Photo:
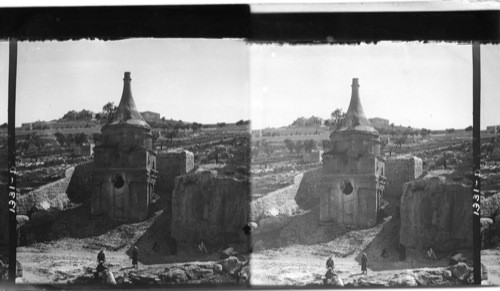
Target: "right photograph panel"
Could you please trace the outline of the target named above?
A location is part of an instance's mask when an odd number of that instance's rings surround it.
[[[481,45],[480,49],[481,83],[481,118],[480,122],[481,126],[481,144],[480,157],[481,165],[480,169],[481,173],[481,226],[480,230],[481,238],[481,262],[487,271],[487,278],[483,278],[489,283],[496,285],[500,285],[500,116],[499,112],[500,106],[500,84],[499,80],[500,66],[500,45]]]
[[[251,284],[255,286],[340,286],[363,287],[400,286],[441,286],[473,283],[473,235],[471,202],[472,168],[472,44],[383,42],[378,44],[342,45],[251,44],[250,49],[252,144],[252,196],[251,209],[253,254],[251,260]],[[498,272],[493,265],[490,269],[490,281],[498,280]],[[492,251],[491,256],[498,260],[498,255]],[[495,75],[486,73],[490,79]]]

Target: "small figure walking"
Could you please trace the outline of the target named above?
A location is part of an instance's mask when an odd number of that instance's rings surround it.
[[[138,250],[137,246],[134,245],[133,251],[132,254],[132,262],[133,268],[138,268]]]
[[[365,252],[363,252],[361,258],[361,268],[362,274],[367,274],[367,256]]]
[[[105,263],[105,255],[102,249],[101,249],[97,256],[97,261],[99,262],[103,261],[101,262]]]

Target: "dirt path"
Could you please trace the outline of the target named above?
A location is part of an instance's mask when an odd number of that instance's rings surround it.
[[[17,248],[17,257],[23,268],[23,272],[22,283],[34,283],[38,284],[49,283],[53,284],[64,283],[84,273],[87,268],[95,268],[97,264],[97,255],[98,251],[82,247],[86,244],[85,240],[66,239],[63,239],[45,244],[39,243],[31,246],[21,247]],[[167,267],[175,265],[181,265],[187,262],[194,264],[204,262],[218,261],[217,254],[209,254],[205,255],[195,254],[188,254],[181,251],[178,255],[172,256],[165,256],[161,261],[166,263],[143,264],[139,257],[139,270],[143,270],[149,273],[156,274]],[[106,260],[106,264],[116,277],[131,270],[131,258],[126,253],[127,247],[114,251],[105,250]],[[148,256],[153,255],[158,256],[158,254],[151,254],[147,251],[143,251],[141,255],[147,262]],[[157,257],[155,261],[159,261]]]
[[[259,253],[253,254],[251,258],[251,285],[278,286],[300,286],[315,282],[320,282],[326,271],[326,261],[327,257],[324,256],[320,245],[302,246],[304,245],[293,245],[288,247],[272,250],[265,250]],[[410,258],[403,262],[393,258],[385,259],[372,259],[373,262],[368,262],[368,275],[382,280],[390,278],[397,274],[411,271],[422,268],[430,268],[443,267],[447,266],[447,260],[443,259],[434,261],[412,259]],[[351,281],[355,278],[365,276],[361,274],[360,264],[356,259],[357,253],[346,257],[339,257],[332,254],[335,264],[335,271],[344,282]]]

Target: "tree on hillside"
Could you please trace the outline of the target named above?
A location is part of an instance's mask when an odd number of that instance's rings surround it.
[[[311,153],[312,151],[313,150],[317,148],[317,142],[313,139],[309,139],[304,142],[304,149],[306,152],[307,153]]]
[[[74,138],[74,142],[77,146],[81,146],[85,143],[88,143],[89,141],[88,136],[84,133],[77,133]]]
[[[343,110],[338,108],[334,111],[331,114],[330,126],[335,130],[336,130],[341,126],[346,115],[347,114],[342,111]]]
[[[203,126],[202,124],[195,122],[194,121],[191,125],[191,130],[192,128],[193,132],[196,132],[200,130]]]
[[[66,139],[65,135],[60,132],[56,132],[54,135],[57,141],[61,147],[64,147],[66,143]]]
[[[295,148],[294,142],[290,139],[288,138],[284,140],[285,146],[290,152],[291,155]]]
[[[473,126],[472,125],[465,128],[465,130],[466,132],[471,131],[473,130]]]
[[[172,141],[174,140],[172,139],[176,137],[178,133],[178,129],[176,128],[172,129],[169,129],[166,134],[166,137]]]
[[[1,125],[0,124],[0,128],[7,128],[8,126],[8,125],[6,122]]]
[[[40,151],[45,147],[45,143],[39,135],[35,134],[33,134],[32,137],[32,141],[34,146]]]
[[[307,119],[303,117],[301,117],[297,118],[294,122],[293,120],[292,126],[305,126],[307,121]]]
[[[400,135],[398,136],[394,139],[394,143],[400,147],[401,148],[403,143],[407,140],[407,136],[405,135]]]
[[[109,120],[110,120],[116,111],[117,110],[117,106],[115,106],[113,102],[107,102],[103,107],[103,111],[105,114],[105,118]]]
[[[33,138],[36,134],[34,133],[32,134],[28,134],[25,138],[21,145],[22,151],[25,153],[23,154],[27,154],[28,151],[30,146],[33,144]]]
[[[243,120],[240,120],[237,122],[236,123],[237,126],[248,125],[250,124],[250,120],[246,120],[246,121],[242,119]]]
[[[300,154],[301,150],[304,148],[304,144],[303,141],[299,140],[295,142],[295,150],[297,154]]]
[[[423,128],[420,130],[420,134],[423,138],[430,135],[431,134],[431,130],[430,130]]]
[[[273,152],[274,154],[274,147],[270,144],[271,143],[267,141],[263,141],[262,144],[263,151],[267,154],[268,158],[270,157]]]
[[[100,133],[94,133],[93,136],[93,141],[96,145],[100,143],[102,139],[102,134]]]
[[[455,132],[455,129],[453,128],[448,128],[450,129],[446,129],[447,134],[448,133],[452,133]]]
[[[217,126],[220,127],[225,127],[226,125],[226,123],[225,122],[224,122],[217,123]]]

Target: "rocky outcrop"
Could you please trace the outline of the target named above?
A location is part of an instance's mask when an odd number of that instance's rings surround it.
[[[263,218],[272,216],[285,215],[291,216],[290,212],[294,211],[298,208],[296,203],[294,200],[300,185],[303,179],[303,174],[300,174],[296,176],[295,175],[293,184],[284,188],[271,192],[260,198],[253,200],[250,205],[251,213],[250,219],[258,223]]]
[[[438,178],[433,178],[416,180],[405,184],[401,201],[401,216],[400,241],[404,246],[413,248],[420,247],[426,248],[431,247],[435,250],[443,250],[467,248],[472,248],[472,224],[471,197],[470,188],[459,184],[447,183],[443,182]]]
[[[161,196],[168,196],[168,200],[170,200],[172,191],[174,190],[176,177],[182,175],[189,173],[194,167],[194,155],[191,151],[183,150],[181,151],[171,151],[164,153],[159,153],[157,156],[157,165],[158,177],[157,181],[155,185],[155,192]]]
[[[74,203],[82,203],[91,199],[91,190],[89,186],[91,181],[91,177],[93,168],[93,162],[88,162],[76,166],[69,182],[69,184],[66,190],[66,193],[69,199]]]
[[[321,186],[322,168],[320,168],[304,173],[303,177],[301,181],[296,195],[295,200],[297,204],[301,209],[308,210],[318,206],[320,200],[319,195]]]
[[[403,185],[408,182],[416,179],[422,175],[423,171],[423,163],[421,159],[413,156],[397,156],[388,158],[385,163],[385,174],[387,181],[385,186],[384,199],[389,202],[390,212],[400,207],[400,199],[403,193]]]
[[[481,217],[494,219],[496,215],[500,215],[500,193],[497,193],[489,197],[482,199],[481,200]]]
[[[494,235],[493,227],[492,226],[494,222],[491,218],[482,218],[484,217],[480,218],[480,226],[481,244],[481,248],[487,248],[491,246],[491,240]]]
[[[45,203],[49,203],[51,209],[62,210],[66,208],[70,203],[70,201],[66,193],[66,189],[67,189],[75,168],[71,167],[72,168],[67,169],[65,174],[65,178],[56,181],[45,185],[38,188],[26,194],[19,196],[17,200],[17,214],[28,215],[28,213],[32,208]]]
[[[207,245],[225,245],[231,243],[242,243],[250,239],[244,232],[243,228],[249,221],[250,189],[248,180],[239,180],[229,176],[220,175],[215,171],[203,171],[180,176],[176,180],[175,188],[172,195],[172,226],[171,235],[177,242],[193,242],[198,243],[202,241]]]

